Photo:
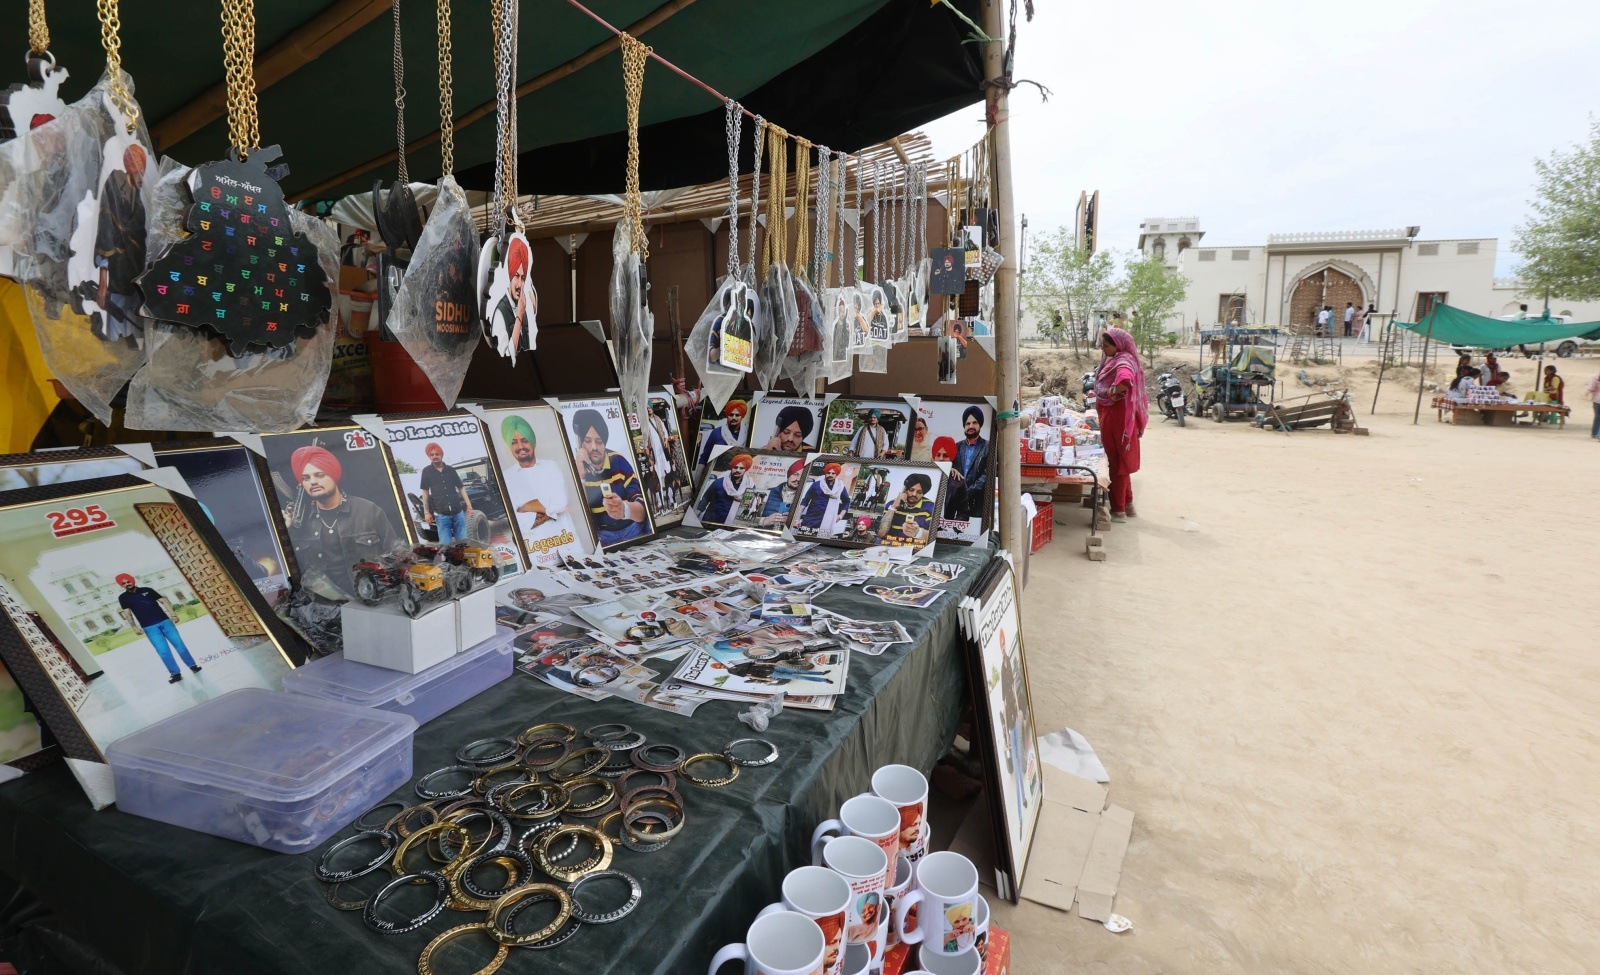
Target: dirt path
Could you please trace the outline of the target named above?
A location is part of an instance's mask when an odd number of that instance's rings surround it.
[[[1590,412],[1579,392],[1600,361],[1562,362],[1577,420],[1564,430],[1449,427],[1425,410],[1420,426],[1410,425],[1415,388],[1386,387],[1379,416],[1369,418],[1370,385],[1358,412],[1371,437],[1270,433],[1241,424],[1155,424],[1144,443],[1144,471],[1134,479],[1141,518],[1112,530],[1104,564],[1083,559],[1080,526],[1056,526],[1056,541],[1034,558],[1024,611],[1039,731],[1071,725],[1094,744],[1112,776],[1111,797],[1138,815],[1116,909],[1136,923],[1126,935],[1031,904],[996,908],[997,922],[1015,931],[1014,971],[1035,975],[1092,972],[1584,973],[1600,970],[1600,619],[1600,445],[1587,438]]]

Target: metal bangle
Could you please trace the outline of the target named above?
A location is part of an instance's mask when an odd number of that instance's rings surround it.
[[[388,830],[392,832],[394,828],[392,815],[387,821],[376,824],[367,823],[367,817],[380,810],[391,808],[396,808],[404,812],[410,808],[405,802],[398,800],[389,800],[375,806],[356,820],[353,824],[356,829],[361,831],[380,830]]]
[[[630,731],[624,734],[606,737],[594,740],[595,745],[603,749],[615,752],[631,751],[645,744],[647,739],[643,733],[636,731]]]
[[[583,925],[575,919],[569,918],[564,927],[556,933],[540,941],[521,946],[528,949],[540,950],[555,947],[570,940],[582,929]],[[525,908],[548,898],[531,898],[514,907],[508,917],[508,924]]]
[[[480,809],[486,807],[486,801],[484,797],[472,795],[466,797],[450,800],[439,800],[441,804],[436,807],[437,816],[442,819],[462,810],[467,809]]]
[[[609,762],[610,752],[597,747],[591,747],[572,752],[559,764],[551,768],[548,773],[549,777],[557,783],[594,775]],[[575,760],[583,757],[587,763],[581,768],[572,772],[562,771]]]
[[[521,760],[522,766],[536,773],[546,771],[561,764],[572,751],[570,743],[554,738],[539,738],[526,745]],[[554,758],[535,760],[535,753],[551,747],[558,749]]]
[[[574,726],[561,722],[548,722],[531,726],[520,733],[517,737],[517,743],[525,747],[531,747],[535,740],[546,738],[567,742],[576,738],[578,734],[577,730]],[[551,734],[555,732],[565,734]]]
[[[429,817],[423,825],[430,825],[439,821],[439,812],[431,806],[424,803],[416,806],[408,807],[391,819],[384,827],[395,833],[402,839],[410,835],[412,831],[407,825],[411,816],[418,812],[426,812]]]
[[[482,923],[473,923],[450,928],[436,936],[424,947],[418,960],[418,975],[438,975],[432,965],[432,956],[445,944],[475,932],[489,933],[489,925]],[[494,958],[472,975],[492,975],[499,970],[509,955],[509,946],[500,942]]]
[[[679,768],[678,775],[684,780],[701,787],[716,788],[724,786],[736,780],[740,772],[740,766],[720,754],[710,753],[701,753],[688,758]],[[700,779],[690,773],[691,766],[709,761],[724,763],[730,769],[730,774],[725,777],[713,779]]]
[[[467,765],[453,765],[437,769],[424,775],[416,784],[415,791],[418,796],[426,800],[453,799],[473,795],[473,782],[480,770]],[[465,785],[455,789],[441,790],[432,788],[431,783],[437,777],[452,773],[465,773],[470,777]]]
[[[459,763],[475,767],[492,766],[517,757],[520,747],[515,739],[502,736],[496,736],[471,742],[458,749],[456,756]],[[487,754],[473,756],[475,750],[488,745],[499,746],[497,750]]]
[[[584,732],[585,737],[596,743],[607,738],[624,735],[632,733],[632,729],[629,725],[617,722],[595,725]]]
[[[504,945],[515,946],[527,946],[556,934],[571,916],[572,900],[566,890],[553,884],[534,883],[521,886],[497,899],[488,911],[486,920],[491,938]],[[542,899],[553,899],[557,901],[558,907],[556,919],[530,935],[517,935],[509,928],[518,912],[514,911],[501,918],[508,907],[542,894]]]
[[[628,772],[637,769],[627,757],[628,753],[613,751],[607,764],[601,767],[595,774],[610,779],[619,779]]]
[[[641,843],[651,843],[673,839],[686,823],[686,814],[681,804],[665,799],[649,799],[630,807],[623,815],[623,829],[625,834]],[[650,832],[636,827],[640,820],[659,819],[666,824],[666,828],[658,832]],[[658,808],[664,810],[668,815],[653,811]],[[676,823],[671,814],[676,813]]]
[[[625,794],[622,800],[621,807],[625,811],[642,801],[653,799],[669,799],[683,806],[683,798],[674,786],[655,785],[639,786]]]
[[[618,870],[602,870],[587,874],[573,883],[568,890],[573,902],[572,917],[585,924],[603,924],[613,922],[627,916],[638,904],[642,897],[642,889],[637,879],[628,874]],[[611,911],[602,913],[592,912],[583,907],[578,898],[579,890],[592,882],[607,878],[614,878],[624,882],[630,887],[630,896],[622,906]]]
[[[634,768],[619,778],[618,789],[624,796],[630,791],[629,782],[636,776],[656,776],[660,781],[654,785],[659,788],[676,789],[676,777],[673,772],[659,769],[643,768]],[[634,786],[635,790],[645,786]]]
[[[363,912],[363,919],[368,927],[380,934],[389,935],[404,934],[424,926],[444,909],[449,895],[448,883],[442,874],[430,870],[417,873],[402,874],[392,880],[370,898]],[[435,900],[432,906],[424,912],[404,922],[398,924],[378,918],[375,912],[382,899],[401,886],[414,883],[432,883],[435,889]]]
[[[418,829],[403,839],[395,853],[390,865],[391,872],[396,876],[406,875],[405,858],[413,846],[419,842],[425,843],[433,835],[459,833],[463,845],[470,842],[470,834],[465,828],[454,822],[437,822]]]
[[[743,738],[728,743],[722,751],[722,755],[732,766],[753,767],[759,767],[768,765],[776,761],[779,755],[779,750],[775,744],[762,738]],[[769,751],[766,756],[758,759],[748,760],[736,757],[735,752],[740,746],[748,744],[756,744],[765,746]]]
[[[341,882],[329,886],[324,894],[329,905],[336,910],[346,912],[358,912],[364,910],[370,899],[370,895],[363,897],[359,900],[350,900],[340,896],[340,890],[346,884]]]
[[[570,883],[590,872],[604,869],[609,865],[613,855],[613,847],[608,837],[592,827],[580,825],[565,825],[542,836],[536,848],[536,858],[539,868],[560,882]],[[560,837],[574,834],[590,840],[597,852],[582,862],[569,866],[554,863],[549,852],[550,845]]]
[[[457,865],[457,869],[465,864],[465,856],[489,852],[499,852],[507,849],[511,842],[512,832],[509,820],[499,810],[472,807],[460,810],[445,817],[445,820],[462,826],[478,817],[488,818],[490,825],[490,832],[473,849],[451,858],[449,862]],[[473,842],[469,829],[467,842]],[[444,850],[442,839],[439,847]],[[449,875],[451,871],[447,868],[445,872]]]
[[[328,883],[339,883],[361,877],[378,870],[389,861],[399,843],[399,839],[393,832],[383,829],[369,829],[360,831],[336,843],[322,854],[314,868],[314,872],[318,879]],[[354,869],[334,870],[328,867],[329,862],[344,848],[374,837],[382,841],[383,847],[379,854],[367,863]]]
[[[492,787],[491,782],[494,777],[513,771],[521,781],[533,781],[534,772],[516,761],[502,764],[482,771],[480,775],[475,779],[473,786],[474,791],[481,796],[486,795]]]
[[[618,798],[614,784],[599,777],[586,777],[581,779],[570,780],[565,785],[572,799],[565,810],[570,815],[582,818],[587,818],[599,815]],[[602,791],[600,797],[583,803],[577,802],[575,798],[580,789],[598,788]]]
[[[531,857],[520,849],[512,848],[502,851],[492,851],[477,855],[462,868],[453,879],[452,887],[457,899],[468,905],[466,909],[487,911],[495,900],[531,879],[534,869]],[[497,890],[480,887],[472,878],[475,870],[491,862],[502,867],[507,871],[507,882]]]
[[[656,842],[642,843],[631,836],[625,827],[620,842],[623,847],[635,853],[646,854],[657,852],[665,848],[672,842],[671,838],[661,840]]]
[[[557,818],[536,822],[519,837],[516,846],[534,857],[543,834],[560,828],[562,824]],[[576,850],[579,837],[571,834],[559,850],[551,849],[548,854],[552,859],[559,860],[564,859]]]
[[[664,773],[676,772],[687,757],[687,753],[680,747],[667,743],[651,743],[636,749],[632,754],[632,762],[642,770]],[[670,760],[663,761],[652,758],[652,753],[666,752],[671,756]]]
[[[509,818],[524,820],[539,820],[550,819],[566,809],[572,799],[570,793],[564,785],[557,783],[534,782],[520,785],[506,792],[500,799],[500,807]],[[525,807],[517,806],[517,801],[522,795],[536,791],[541,795],[541,800],[537,805]]]

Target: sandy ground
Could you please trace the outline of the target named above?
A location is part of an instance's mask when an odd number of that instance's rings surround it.
[[[1372,385],[1357,394],[1366,439],[1317,431],[1287,435],[1212,421],[1151,425],[1134,489],[1141,518],[1113,527],[1104,564],[1083,558],[1084,510],[1033,561],[1024,611],[1039,732],[1070,726],[1089,738],[1111,774],[1111,798],[1138,816],[1115,909],[1136,925],[1125,935],[1033,904],[995,906],[995,921],[1015,932],[1013,971],[1033,975],[1094,972],[1582,973],[1600,971],[1600,644],[1593,601],[1600,578],[1600,445],[1587,438],[1591,414],[1580,388],[1600,367],[1594,358],[1561,362],[1577,421],[1559,429],[1451,427],[1427,412],[1412,426],[1415,384],[1386,386],[1377,417],[1369,417]]]

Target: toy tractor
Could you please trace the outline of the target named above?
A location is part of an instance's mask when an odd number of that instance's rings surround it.
[[[378,605],[390,592],[398,592],[401,609],[409,617],[414,619],[420,614],[424,601],[441,600],[448,596],[445,570],[438,565],[416,561],[408,555],[401,553],[374,559],[364,559],[352,567],[352,576],[357,597],[366,605]]]
[[[450,588],[458,594],[465,594],[474,588],[475,584],[492,585],[499,579],[500,571],[496,556],[492,549],[465,542],[458,542],[445,546],[425,544],[417,546],[414,552],[418,559],[437,564],[443,562],[443,568],[447,575]]]

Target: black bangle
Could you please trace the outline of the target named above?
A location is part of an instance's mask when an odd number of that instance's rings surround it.
[[[404,874],[391,881],[369,899],[363,911],[363,919],[368,927],[380,934],[387,935],[403,934],[419,929],[443,911],[449,896],[449,885],[443,874],[432,871],[423,871],[418,873]],[[435,889],[435,901],[424,913],[398,924],[377,917],[376,910],[382,899],[401,886],[414,883],[432,883]]]
[[[513,738],[497,736],[471,742],[461,747],[456,754],[458,762],[475,767],[489,767],[516,757],[520,747]],[[475,750],[489,745],[498,746],[497,750],[481,755],[473,755]]]
[[[743,738],[728,743],[722,751],[722,755],[731,765],[747,767],[759,767],[771,764],[779,757],[779,751],[776,745],[769,741],[759,738]],[[734,754],[740,745],[756,744],[765,746],[768,750],[768,754],[761,758],[750,760],[738,758]]]
[[[596,743],[607,738],[625,735],[632,733],[631,727],[625,723],[606,723],[594,726],[584,732],[585,737]]]
[[[534,865],[531,857],[521,849],[512,847],[504,850],[481,853],[466,864],[457,877],[458,883],[462,890],[480,900],[493,901],[531,878],[534,872]],[[500,889],[482,888],[473,881],[473,874],[477,868],[488,862],[508,858],[514,860],[523,872],[509,876],[505,887]]]
[[[574,918],[569,918],[561,929],[543,940],[519,946],[524,948],[545,949],[560,945],[575,936],[582,927],[582,923]],[[536,904],[556,900],[552,895],[536,894],[521,901],[512,907],[500,922],[502,927],[507,930],[511,928],[517,916],[524,910]]]
[[[599,739],[593,739],[596,746],[614,752],[627,752],[644,745],[647,739],[643,733],[631,730],[623,734],[607,736]]]
[[[632,752],[632,762],[641,769],[661,773],[674,773],[688,756],[682,748],[668,743],[654,743],[645,745]],[[665,752],[666,758],[653,757]]]
[[[572,917],[585,924],[601,924],[613,922],[626,916],[637,906],[642,897],[642,889],[637,879],[626,873],[616,870],[603,870],[582,876],[571,884],[568,890],[573,902]],[[579,890],[591,882],[604,878],[614,878],[624,882],[630,887],[630,896],[621,907],[605,912],[592,912],[583,907],[578,899]]]
[[[356,820],[353,824],[356,829],[361,831],[378,830],[392,830],[393,815],[381,823],[373,824],[367,822],[367,817],[380,810],[391,808],[404,811],[410,808],[405,802],[398,800],[389,800],[375,806]]]
[[[360,831],[336,843],[322,854],[315,867],[315,874],[319,880],[335,884],[354,879],[376,871],[391,859],[399,839],[394,833],[384,829],[371,829]],[[383,848],[378,855],[367,863],[354,869],[342,870],[329,869],[328,865],[332,858],[345,848],[369,838],[377,838],[382,842]]]
[[[452,765],[429,772],[418,781],[414,789],[418,796],[426,800],[455,799],[473,795],[473,784],[478,774],[478,770],[466,765]],[[431,788],[430,784],[435,778],[450,773],[466,773],[469,777],[467,783],[459,788],[442,790]]]

